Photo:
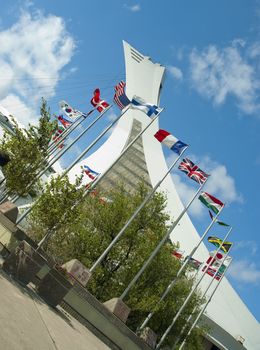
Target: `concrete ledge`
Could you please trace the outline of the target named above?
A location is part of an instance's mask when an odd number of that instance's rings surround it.
[[[132,331],[117,317],[112,313],[109,310],[84,288],[75,285],[63,299],[64,303],[66,304],[83,318],[103,336],[103,338],[107,338],[114,346],[116,348],[127,350],[151,350],[151,347],[147,344]]]

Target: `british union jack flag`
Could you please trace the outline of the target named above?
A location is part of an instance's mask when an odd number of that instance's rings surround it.
[[[207,179],[210,175],[201,170],[201,169],[190,160],[187,158],[185,158],[179,165],[178,169],[186,173],[188,177],[189,177],[200,184],[203,184]]]

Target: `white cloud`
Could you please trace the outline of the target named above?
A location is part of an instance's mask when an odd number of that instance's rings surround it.
[[[4,106],[11,114],[12,115],[20,118],[17,118],[18,120],[21,124],[23,126],[28,124],[28,122],[33,123],[37,123],[39,117],[39,113],[40,112],[36,113],[35,109],[31,108],[23,102],[19,96],[11,94],[8,94],[4,99],[0,100],[0,104]]]
[[[245,42],[240,39],[235,39],[230,47],[221,48],[211,45],[200,52],[196,49],[193,49],[190,55],[191,73],[191,77],[193,84],[193,88],[198,91],[201,95],[205,96],[213,100],[216,105],[220,105],[224,103],[229,95],[236,98],[238,107],[245,113],[250,114],[258,112],[260,108],[258,97],[260,84],[256,74],[257,60],[253,61],[248,59],[250,55],[249,51],[244,50]],[[251,59],[258,51],[258,46],[254,50],[251,47]]]
[[[141,10],[141,8],[140,4],[136,4],[131,6],[129,6],[125,4],[124,7],[125,5],[125,9],[126,7],[129,11],[133,12],[137,12]]]
[[[257,242],[253,241],[236,241],[234,246],[233,250],[243,250],[247,252],[249,254],[253,256],[256,255],[256,254],[258,250],[258,246]]]
[[[62,69],[70,60],[74,51],[75,45],[73,39],[66,30],[64,21],[59,17],[52,15],[44,16],[39,10],[36,14],[32,15],[27,11],[23,11],[21,15],[16,23],[8,29],[0,32],[0,73],[1,77],[0,84],[0,99],[5,107],[10,109],[17,119],[23,122],[35,122],[35,112],[37,116],[41,97],[50,98],[55,94],[55,89],[60,78],[60,74]]]
[[[242,203],[243,199],[241,195],[237,192],[234,179],[228,173],[226,166],[217,162],[213,160],[207,156],[203,156],[199,162],[201,168],[211,175],[205,186],[206,191],[210,192],[210,193],[214,194],[214,193],[219,195],[221,200],[228,204],[233,202],[237,202]]]
[[[210,174],[210,176],[204,188],[204,190],[215,196],[228,205],[234,202],[243,203],[243,198],[237,191],[235,184],[235,180],[228,174],[227,167],[213,160],[209,156],[199,157],[192,155],[188,157],[194,162],[199,165],[201,169]],[[194,187],[195,182],[186,178],[185,175],[181,176],[175,172],[172,176],[178,193],[180,197],[184,204],[187,204],[195,193],[197,186]],[[204,206],[198,201],[194,201],[189,211],[191,215],[198,217],[205,215],[206,211]],[[172,163],[173,159],[174,158],[170,157],[167,161],[169,164],[169,159]]]
[[[230,276],[237,281],[242,283],[246,283],[259,284],[260,280],[260,268],[253,262],[251,262],[247,260],[237,260],[232,262],[229,269],[228,274]]]
[[[177,80],[181,80],[183,79],[183,75],[182,71],[178,68],[174,66],[168,66],[167,68],[170,74],[173,78]]]

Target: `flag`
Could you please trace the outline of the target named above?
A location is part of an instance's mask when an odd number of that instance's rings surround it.
[[[188,262],[189,265],[193,268],[197,270],[199,269],[202,264],[203,263],[191,257]]]
[[[154,136],[157,140],[169,148],[173,151],[180,155],[183,149],[184,148],[188,146],[188,145],[179,140],[174,136],[168,132],[162,129],[161,129],[157,131],[157,132]]]
[[[172,253],[173,256],[178,259],[182,259],[183,258],[183,254],[184,252],[180,250],[173,250]]]
[[[218,220],[216,220],[216,223],[220,224],[218,225],[229,227],[230,225]],[[212,220],[214,219],[214,217],[210,210],[209,209],[209,214]]]
[[[82,114],[81,112],[77,110],[72,108],[66,101],[60,101],[59,104],[60,108],[63,112],[65,114],[73,121],[74,121],[80,117],[82,116]]]
[[[220,248],[223,252],[227,253],[231,247],[232,245],[232,243],[230,242],[225,241],[225,242],[217,237],[209,236],[208,238],[208,242],[212,243],[214,245],[218,248],[222,245],[222,247]]]
[[[201,170],[201,169],[190,160],[187,158],[185,158],[180,164],[178,168],[180,170],[186,173],[188,177],[189,177],[200,184],[203,184],[207,179],[210,175]]]
[[[65,117],[63,115],[59,115],[57,118],[62,125],[66,128],[70,127],[72,123],[72,121],[70,121]]]
[[[58,128],[57,129],[53,131],[52,140],[53,142],[58,143],[61,138],[61,134],[65,131],[65,127],[62,125],[58,124]],[[64,143],[62,142],[63,143],[59,144],[58,148],[60,148],[60,149],[64,147]]]
[[[158,106],[147,103],[141,98],[135,95],[132,100],[131,103],[131,108],[136,109],[143,111],[146,115],[150,117],[154,117],[159,114],[159,113],[161,110]]]
[[[104,111],[109,105],[108,103],[100,98],[100,89],[96,88],[94,92],[94,95],[90,102],[100,113]]]
[[[206,269],[207,267],[207,269],[206,273],[212,277],[213,277],[217,280],[221,280],[220,279],[226,268],[226,266],[222,264],[220,268],[219,269],[215,269],[210,266],[209,267],[205,266],[203,267],[202,271],[205,271]]]
[[[96,177],[100,175],[101,174],[93,170],[89,167],[85,165],[84,166],[84,171],[85,173],[90,179],[94,180]]]
[[[210,255],[206,262],[207,265],[204,266],[202,270],[203,271],[205,271],[207,267],[207,272],[206,273],[218,280],[219,280],[227,267],[226,263],[230,263],[231,258],[232,257],[223,255],[221,252],[212,251],[211,253],[210,251]],[[215,254],[215,258],[214,256]],[[225,262],[224,260],[225,258]]]
[[[216,253],[216,250],[210,252],[210,257],[208,258],[209,262],[211,257],[212,259],[215,254],[217,255],[215,256],[214,261],[214,266],[220,266],[225,258],[225,263],[228,263],[228,265],[231,261],[231,257],[229,255],[221,253],[221,252]]]
[[[115,89],[114,101],[118,106],[121,110],[125,108],[125,107],[131,103],[131,102],[126,95],[124,89],[126,85],[126,83],[122,81],[117,85],[115,86],[114,91]]]
[[[201,192],[200,196],[198,198],[204,205],[210,209],[216,214],[218,214],[221,209],[224,205],[224,203],[220,201],[220,200],[209,194],[205,192]]]
[[[219,268],[221,265],[224,258],[223,254],[219,252],[217,254],[216,251],[212,251],[214,252],[210,252],[210,255],[206,262],[209,265],[215,268]],[[214,254],[215,256],[213,259]]]

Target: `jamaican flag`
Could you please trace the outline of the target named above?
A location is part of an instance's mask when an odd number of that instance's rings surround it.
[[[208,238],[208,242],[212,243],[214,245],[218,248],[221,246],[221,248],[220,248],[223,252],[228,253],[228,252],[232,245],[232,242],[230,242],[224,241],[219,238],[213,236],[209,236]]]

